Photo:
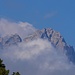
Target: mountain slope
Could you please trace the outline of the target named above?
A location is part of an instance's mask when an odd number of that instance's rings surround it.
[[[64,52],[67,56],[69,60],[70,61],[75,64],[75,52],[73,47],[67,44],[63,37],[62,37],[60,33],[50,28],[45,28],[41,30],[38,30],[32,34],[23,39],[24,42],[26,42],[34,40],[39,38],[44,40],[48,40],[53,46],[55,48],[59,50],[65,51]],[[18,43],[22,42],[22,38],[17,34],[12,35],[3,37],[0,38],[0,47],[1,49],[14,45],[18,45]]]
[[[22,41],[21,37],[17,34],[12,35],[8,36],[7,36],[0,38],[0,47],[1,49],[5,47],[10,47],[8,46],[16,45],[21,42],[22,42]]]
[[[50,43],[51,41],[51,43],[55,48],[60,50],[64,50],[65,53],[68,57],[69,61],[70,61],[75,64],[75,52],[73,47],[67,44],[65,40],[61,35],[59,32],[57,32],[54,30],[50,28],[44,28],[46,29],[39,30],[34,33],[33,34],[29,36],[24,39],[25,42],[36,39],[40,38],[43,39],[48,40]]]

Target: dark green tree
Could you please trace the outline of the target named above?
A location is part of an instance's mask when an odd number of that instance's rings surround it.
[[[0,59],[0,75],[8,75],[9,74],[9,70],[6,70],[4,63],[3,65],[3,60]]]
[[[20,75],[20,73],[18,72],[13,72],[13,74],[11,75]]]
[[[0,75],[9,75],[9,70],[6,70],[6,67],[4,63],[3,65],[3,60],[0,59]],[[20,73],[18,72],[13,72],[13,74],[11,75],[20,75]]]

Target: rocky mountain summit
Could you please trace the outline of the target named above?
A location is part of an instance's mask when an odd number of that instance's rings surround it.
[[[51,42],[52,45],[57,48],[64,49],[65,46],[67,46],[67,44],[64,39],[60,34],[61,33],[57,32],[50,28],[46,28],[46,29],[39,30],[34,33],[23,40],[27,41],[25,40],[30,40],[39,39],[37,38],[45,39]]]
[[[48,40],[54,47],[55,48],[61,50],[63,50],[67,56],[69,60],[70,61],[75,64],[75,52],[73,47],[67,44],[63,37],[62,37],[60,33],[50,28],[45,28],[41,30],[38,30],[32,34],[23,39],[17,34],[12,35],[3,37],[0,37],[0,48],[3,49],[4,47],[8,47],[14,45],[19,45],[17,44],[23,41],[26,42],[34,40],[37,40],[39,38],[44,40]]]
[[[55,48],[60,50],[64,50],[65,53],[68,57],[69,61],[73,62],[74,64],[75,62],[75,52],[73,47],[67,44],[65,40],[61,35],[60,33],[50,28],[45,28],[41,30],[38,30],[34,33],[33,34],[28,36],[28,37],[23,40],[26,41],[26,42],[31,40],[38,39],[39,38],[48,40],[50,43],[51,41],[51,43]]]
[[[0,48],[8,47],[13,45],[17,45],[18,43],[22,42],[22,41],[21,37],[17,34],[12,35],[3,37],[0,38]]]

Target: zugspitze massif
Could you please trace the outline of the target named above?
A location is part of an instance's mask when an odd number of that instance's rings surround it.
[[[8,48],[14,45],[17,45],[22,42],[28,43],[27,42],[35,40],[37,42],[36,40],[38,39],[42,39],[43,41],[46,40],[50,42],[55,49],[56,47],[56,50],[60,51],[59,50],[64,52],[67,57],[70,63],[71,62],[75,64],[75,52],[73,47],[67,44],[65,40],[61,35],[60,33],[50,28],[43,28],[45,29],[35,31],[34,33],[27,36],[23,39],[18,35],[20,34],[14,34],[9,36],[1,37],[0,38],[0,48],[1,50],[5,48]],[[39,42],[40,44],[40,41]]]
[[[67,43],[62,35],[58,32],[51,28],[44,28],[40,30],[35,28],[30,24],[26,22],[26,23],[21,22],[17,23],[13,23],[9,22],[6,20],[2,20],[0,23],[0,56],[2,60],[3,58],[5,65],[6,63],[7,69],[11,69],[10,75],[11,75],[12,72],[16,71],[20,72],[21,75],[74,75],[75,73],[75,52],[73,47]]]

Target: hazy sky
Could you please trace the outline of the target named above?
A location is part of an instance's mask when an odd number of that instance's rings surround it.
[[[75,0],[0,0],[0,18],[3,18],[8,19],[14,21],[18,21],[16,22],[20,21],[27,22],[31,24],[35,27],[39,29],[45,28],[46,27],[50,27],[60,32],[64,37],[69,44],[74,46],[75,48],[75,33],[74,35],[75,29]]]

